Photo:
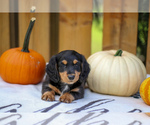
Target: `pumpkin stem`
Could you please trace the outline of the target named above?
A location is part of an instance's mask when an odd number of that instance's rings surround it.
[[[120,49],[118,50],[117,50],[116,54],[113,56],[122,56],[123,51]]]
[[[24,41],[24,43],[23,47],[21,51],[24,52],[29,52],[28,45],[29,47],[29,41],[31,32],[33,28],[35,20],[37,19],[33,17],[32,17],[27,31],[26,34]]]

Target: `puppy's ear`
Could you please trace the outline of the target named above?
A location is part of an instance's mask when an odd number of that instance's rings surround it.
[[[82,66],[81,71],[81,72],[79,80],[81,82],[85,82],[87,78],[90,71],[89,65],[84,56],[82,54],[81,57],[81,63],[82,61],[81,68]]]
[[[56,83],[60,80],[59,74],[57,69],[57,65],[56,56],[52,56],[50,60],[48,65],[46,67],[46,71],[50,79],[51,80]]]

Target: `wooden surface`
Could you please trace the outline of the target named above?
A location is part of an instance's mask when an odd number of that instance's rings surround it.
[[[10,48],[13,48],[18,47],[19,42],[18,39],[19,38],[18,35],[18,27],[19,29],[18,24],[18,14],[16,13],[9,13],[9,21],[10,25],[9,23],[10,27],[9,26],[10,34],[10,41],[11,39],[10,44]]]
[[[138,13],[125,13],[123,14],[122,15],[122,22],[121,26],[120,41],[120,48],[127,51],[132,53],[136,55],[137,43],[137,36],[138,30],[137,32],[138,28],[137,30],[138,26]]]
[[[79,2],[72,0],[67,0],[64,2],[63,0],[59,0],[59,4],[54,0],[50,1],[58,5],[54,7],[52,3],[51,5],[48,0],[41,4],[36,0],[28,2],[22,1],[20,0],[18,3],[18,10],[25,8],[30,9],[33,4],[37,9],[48,8],[46,9],[58,10],[59,7],[63,11],[76,11],[79,13],[51,13],[53,14],[47,13],[18,13],[20,14],[14,13],[0,13],[0,55],[5,51],[10,48],[19,46],[23,46],[24,39],[31,17],[34,16],[37,18],[32,32],[31,34],[29,48],[33,49],[43,55],[46,61],[49,61],[50,57],[55,54],[63,50],[69,49],[73,49],[83,54],[87,58],[91,53],[91,35],[92,17],[92,13],[84,13],[81,11],[90,11],[92,8],[92,0],[86,2],[86,0],[82,0]],[[103,50],[113,49],[117,49],[121,48],[122,49],[130,52],[136,55],[137,33],[138,17],[138,13],[104,13],[103,42]],[[107,7],[107,12],[109,7],[113,12],[121,11],[125,11],[134,8],[134,10],[138,9],[138,0],[133,0],[129,2],[122,0],[108,0],[104,2],[104,12]],[[149,55],[150,51],[150,31],[148,35],[149,36],[148,40],[147,53],[147,70],[150,74],[150,59]],[[5,5],[1,2],[0,7],[7,10],[13,8],[9,8],[9,4],[13,3],[12,1],[6,0]],[[149,23],[150,26],[150,20]]]
[[[10,44],[10,48],[13,48],[18,47],[18,42],[19,44],[18,37],[19,39],[18,34],[18,27],[19,29],[18,24],[18,12],[17,14],[18,8],[18,0],[12,0],[14,1],[10,0],[9,1],[9,9],[11,13],[9,13],[9,17],[10,27],[10,37],[11,41]]]
[[[146,62],[146,69],[148,74],[150,74],[150,13],[149,15],[149,25],[148,32],[148,36],[147,49]],[[149,12],[150,10],[150,1],[149,3]]]
[[[9,13],[0,13],[0,57],[2,53],[10,48],[10,36],[9,21]]]
[[[104,0],[103,3],[103,7],[104,13],[108,13],[113,12],[111,13],[117,12],[117,13],[122,11],[122,2],[124,1],[120,0]]]
[[[121,24],[121,20],[122,14],[120,13],[104,13],[103,28],[103,50],[116,49],[120,48],[120,37],[121,27],[120,29]]]
[[[138,25],[138,13],[122,13],[122,19],[120,39],[121,44],[121,48],[124,50],[126,50],[136,55],[137,41]],[[125,0],[125,1],[123,0],[123,5],[125,6],[122,6],[123,11],[126,12],[128,10],[137,12],[138,10],[138,1],[136,0]]]
[[[4,0],[6,1],[0,1],[0,57],[1,55],[4,51],[5,51],[10,48],[10,31],[9,26],[10,28],[9,19],[9,13],[1,13],[5,10],[8,11],[9,9],[9,0]]]
[[[66,13],[70,12],[68,13],[72,12],[70,13],[74,12],[78,12],[81,13],[86,12],[84,13],[92,12],[93,6],[93,0],[87,0],[89,1],[85,0],[59,0],[59,11],[61,12],[65,12],[63,13],[68,12]]]
[[[42,0],[44,1],[38,0],[27,0],[29,1],[23,0],[18,0],[18,4],[19,12],[28,13],[29,13],[32,6],[35,6],[36,8],[36,12],[39,13],[49,13],[50,11],[50,2],[54,0]]]
[[[117,0],[111,1],[113,0],[106,0],[108,1],[104,1],[104,12],[108,12],[103,14],[103,50],[116,49],[120,48],[120,37],[121,29],[122,17],[122,13],[108,13],[112,11],[114,12],[117,12],[121,11],[122,8],[121,7],[122,1],[120,0],[119,1]]]
[[[0,13],[8,13],[10,8],[9,9],[10,0],[0,0]]]
[[[87,3],[86,0],[81,0],[80,2],[72,0],[66,0],[65,2],[62,0],[60,0],[60,9],[65,12],[71,10],[76,11],[81,13],[61,13],[59,15],[59,51],[65,50],[67,49],[71,50],[75,50],[82,54],[87,58],[91,53],[91,36],[92,18],[92,13],[83,13],[79,12],[87,9],[87,11],[92,9],[92,0],[89,0]],[[84,7],[84,6],[88,7],[88,9]]]
[[[50,24],[51,28],[50,26],[50,37],[51,35],[50,40],[50,57],[58,53],[59,39],[59,32],[58,34],[59,28],[59,13],[51,13]]]
[[[137,36],[138,17],[138,13],[104,13],[103,36],[103,50],[114,49],[121,49],[125,50],[134,54],[136,54]],[[104,0],[104,11],[106,7],[112,9],[111,6],[112,3],[115,10],[113,11],[125,11],[125,10],[133,7],[138,9],[138,1],[134,0],[128,4],[129,3],[122,3],[125,1],[121,1],[118,3],[114,1],[108,0],[105,2]],[[123,5],[125,4],[127,6],[120,6],[123,4]],[[117,1],[119,0],[115,0]],[[117,7],[114,7],[115,6]]]
[[[71,50],[75,50],[84,55],[85,55],[86,58],[90,55],[91,51],[91,34],[92,18],[92,14],[90,13],[62,13],[60,14],[59,27],[59,51],[65,50],[67,49]]]

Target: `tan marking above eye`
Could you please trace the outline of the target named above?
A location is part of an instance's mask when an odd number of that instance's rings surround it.
[[[64,60],[61,62],[65,65],[68,63],[66,62],[68,61]]]
[[[79,61],[75,59],[73,62],[73,64],[75,64]]]

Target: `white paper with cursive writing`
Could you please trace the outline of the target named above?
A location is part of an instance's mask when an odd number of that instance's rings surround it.
[[[25,85],[11,84],[4,82],[0,77],[0,125],[6,124],[15,125],[56,125],[54,124],[61,125],[150,125],[150,117],[145,114],[146,112],[150,112],[150,107],[144,103],[142,99],[140,98],[139,93],[131,97],[120,97],[116,96],[104,95],[92,92],[88,89],[85,89],[85,94],[83,99],[76,100],[69,104],[59,102],[59,96],[56,96],[56,101],[50,102],[45,101],[41,100],[41,93],[42,83],[35,85]]]

